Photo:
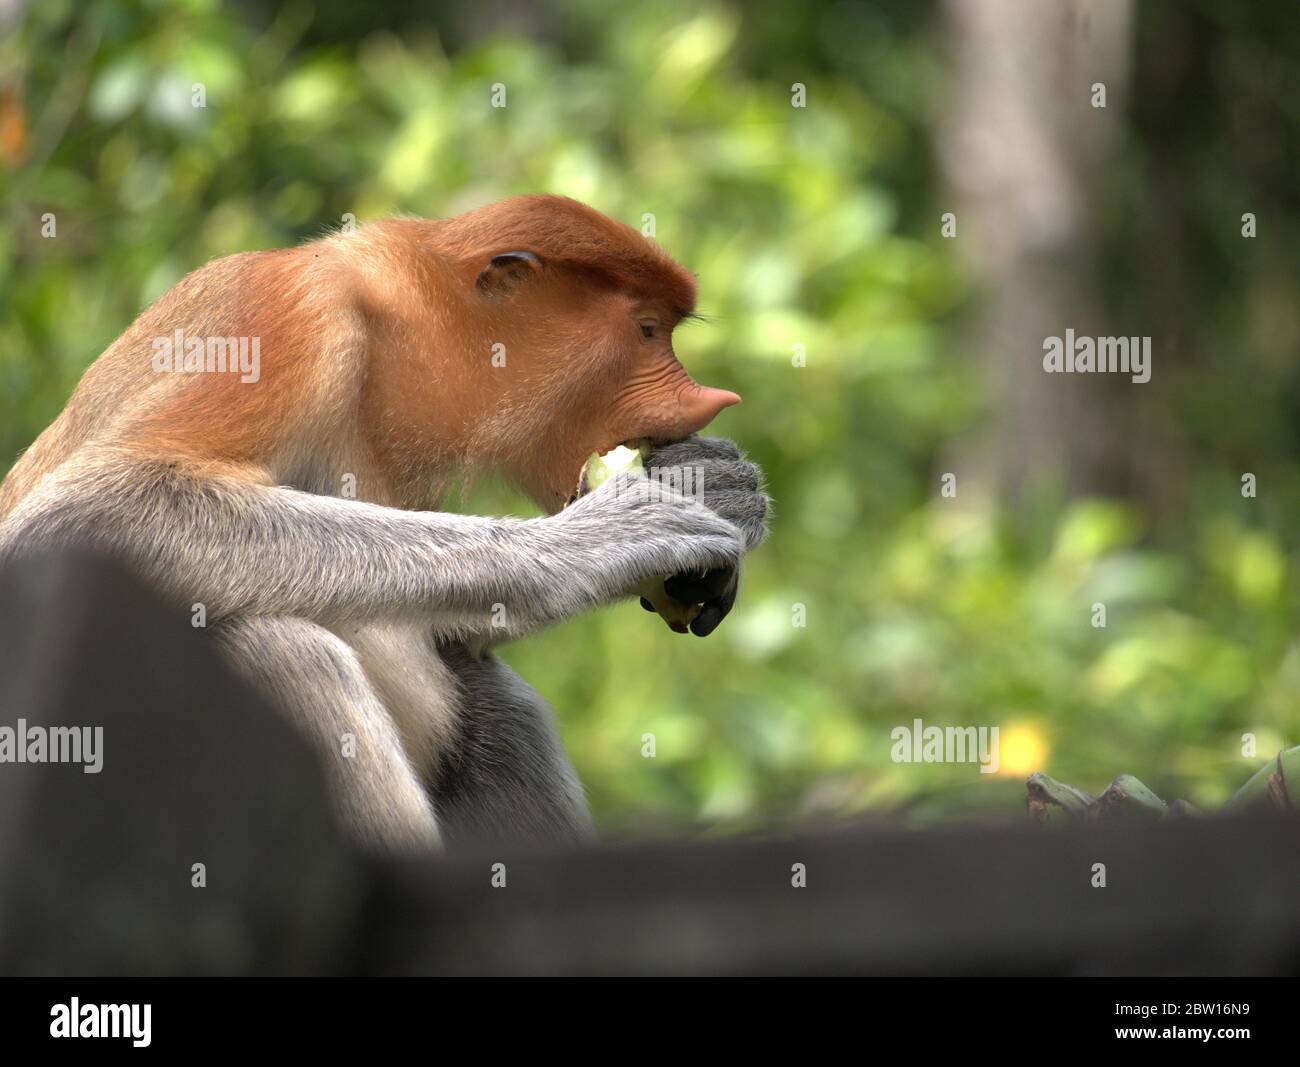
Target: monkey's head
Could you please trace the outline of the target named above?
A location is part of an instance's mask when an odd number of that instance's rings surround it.
[[[456,298],[436,322],[453,326],[459,313],[469,325],[449,352],[433,354],[445,372],[443,382],[455,381],[455,417],[474,456],[491,456],[543,509],[559,510],[573,493],[586,457],[643,437],[657,443],[680,439],[703,428],[722,409],[741,400],[735,393],[698,385],[687,373],[673,350],[673,329],[694,310],[695,278],[639,232],[572,200],[551,195],[515,198],[430,226],[424,235],[451,269]]]

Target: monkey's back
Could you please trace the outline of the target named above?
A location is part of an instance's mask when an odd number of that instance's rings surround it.
[[[178,328],[191,337],[244,337],[268,324],[275,330],[288,328],[303,302],[295,287],[270,284],[285,277],[306,259],[319,259],[328,240],[294,249],[247,252],[219,258],[188,274],[150,305],[87,369],[61,413],[20,456],[0,486],[0,520],[4,519],[46,476],[105,447],[138,447],[163,410],[189,410],[191,438],[205,437],[203,419],[211,427],[221,421],[214,414],[241,406],[226,387],[233,376],[158,374],[153,365],[155,340],[172,337]]]

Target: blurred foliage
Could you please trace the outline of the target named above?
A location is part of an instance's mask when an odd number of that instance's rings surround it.
[[[543,4],[556,25],[505,21],[485,36],[471,20],[437,17],[379,5],[244,4],[235,15],[212,0],[43,1],[29,6],[0,46],[0,176],[6,224],[0,232],[0,452],[6,463],[55,417],[83,370],[148,301],[212,256],[309,240],[353,214],[361,221],[400,211],[439,217],[525,190],[567,193],[635,225],[653,212],[659,241],[700,275],[704,324],[682,329],[677,350],[699,379],[745,395],[713,428],[739,441],[767,471],[775,504],[774,537],[749,562],[741,604],[711,639],[679,638],[631,604],[606,611],[507,649],[504,656],[551,700],[599,819],[609,828],[769,825],[789,818],[890,809],[918,817],[1022,809],[1024,775],[1036,769],[1094,789],[1127,770],[1162,792],[1211,807],[1300,731],[1295,536],[1281,514],[1264,523],[1236,488],[1236,467],[1192,457],[1194,514],[1177,539],[1153,541],[1142,501],[1048,501],[1028,530],[994,510],[939,497],[936,458],[952,437],[992,417],[954,325],[970,290],[938,236],[928,128],[937,63],[930,15],[916,4]],[[928,724],[1001,725],[1003,772],[891,763],[889,730],[919,717]],[[484,511],[526,506],[503,489],[484,485],[456,504]],[[808,84],[809,107],[790,108],[791,82]],[[1294,469],[1294,450],[1275,437],[1273,461]],[[1244,731],[1259,734],[1258,759],[1240,757]],[[508,107],[488,107],[491,83],[507,84]],[[58,217],[58,239],[41,239],[42,212]],[[1108,604],[1105,629],[1089,624],[1095,601]],[[193,83],[206,86],[207,108],[190,106]],[[655,734],[656,758],[642,757],[643,734]]]

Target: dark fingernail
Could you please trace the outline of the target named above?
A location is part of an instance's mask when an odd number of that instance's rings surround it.
[[[640,604],[642,608],[648,612],[653,612],[656,610],[650,601],[644,597],[640,597]]]
[[[700,612],[692,623],[690,629],[697,637],[706,637],[714,631],[722,620],[722,612],[716,606],[707,605]]]

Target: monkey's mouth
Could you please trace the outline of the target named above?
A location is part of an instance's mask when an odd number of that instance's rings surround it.
[[[582,464],[573,483],[574,489],[563,506],[568,507],[592,489],[590,474],[593,463],[607,461],[621,448],[639,455],[640,462],[633,462],[633,466],[640,467],[640,463],[644,461],[655,447],[667,442],[649,438],[631,438],[589,455]]]

